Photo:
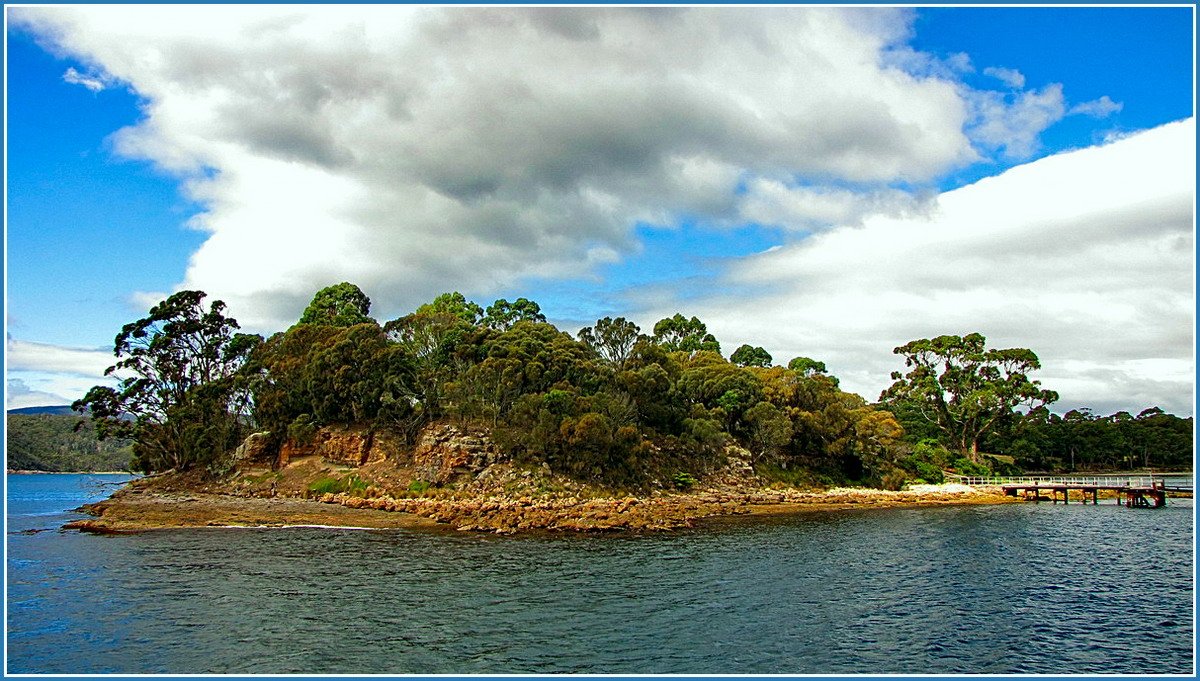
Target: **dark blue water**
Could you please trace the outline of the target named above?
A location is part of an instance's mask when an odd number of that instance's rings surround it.
[[[8,672],[431,673],[1189,673],[1193,673],[1193,509],[1191,500],[1172,500],[1164,510],[1040,504],[812,513],[767,521],[724,521],[681,533],[634,536],[489,536],[449,533],[299,529],[207,529],[102,537],[55,530],[87,496],[103,496],[97,476],[8,476]]]

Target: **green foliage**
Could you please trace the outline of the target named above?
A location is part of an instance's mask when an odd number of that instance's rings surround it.
[[[947,335],[929,339],[920,339],[896,348],[894,352],[903,356],[910,373],[892,372],[894,383],[880,398],[889,402],[908,402],[930,422],[936,424],[950,443],[971,460],[977,461],[979,441],[1005,420],[1013,417],[1013,409],[1023,404],[1031,410],[1057,400],[1057,392],[1041,389],[1039,381],[1028,379],[1029,372],[1040,368],[1039,360],[1033,352],[1025,348],[985,349],[986,340],[981,334],[973,333],[963,337]]]
[[[99,440],[92,425],[84,418],[69,415],[47,414],[8,414],[7,418],[6,441],[7,466],[11,470],[31,470],[53,472],[120,471],[129,470],[132,453],[132,440],[117,438]]]
[[[477,325],[483,316],[485,310],[477,304],[468,300],[460,292],[450,292],[439,295],[430,303],[420,306],[415,313],[421,315],[452,315],[468,325]]]
[[[345,327],[374,322],[369,316],[371,301],[356,285],[345,282],[319,290],[303,313],[298,323],[303,324],[326,325],[340,327]]]
[[[414,480],[408,485],[407,489],[410,493],[419,494],[423,494],[432,487],[432,483],[424,480]]]
[[[692,488],[698,483],[697,479],[687,472],[677,472],[672,477],[672,483],[677,489],[686,491]]]
[[[638,326],[622,317],[615,318],[605,317],[596,322],[594,327],[583,327],[578,334],[579,340],[608,364],[616,368],[624,368],[626,362],[633,350],[635,343],[642,337]]]
[[[720,354],[720,344],[707,330],[706,325],[696,317],[686,318],[681,314],[677,313],[673,317],[665,318],[656,323],[653,330],[653,341],[670,352],[692,352],[705,351]]]
[[[771,355],[763,348],[759,346],[753,347],[747,344],[743,344],[736,349],[730,356],[730,361],[739,366],[746,367],[750,366],[761,367],[767,367],[771,365],[772,361]]]
[[[787,366],[788,369],[796,372],[804,376],[809,377],[818,374],[825,374],[827,370],[824,362],[819,361],[806,357],[798,356],[790,360]]]
[[[72,406],[78,411],[91,410],[98,437],[118,436],[132,439],[135,468],[147,472],[206,465],[237,446],[247,431],[245,417],[249,408],[249,395],[238,371],[262,338],[236,333],[238,322],[223,315],[224,303],[215,300],[206,310],[201,302],[206,295],[199,291],[180,291],[152,308],[148,316],[124,326],[114,341],[114,354],[119,360],[105,372],[129,375],[115,388],[97,385]]]
[[[287,428],[287,435],[289,440],[302,445],[312,444],[318,431],[318,426],[309,414],[301,414],[295,418]]]
[[[1060,416],[1043,409],[1035,410],[1026,416],[1008,423],[985,441],[986,450],[1013,456],[1016,467],[1027,470],[1068,472],[1082,470],[1126,470],[1140,467],[1157,469],[1191,470],[1193,463],[1193,419],[1174,416],[1156,408],[1148,408],[1134,416],[1126,412],[1097,417],[1087,409],[1070,411]]]
[[[541,312],[540,307],[537,303],[522,297],[511,303],[505,299],[496,300],[493,304],[487,308],[481,323],[491,328],[501,331],[507,330],[520,321],[525,321],[541,323],[547,320]]]
[[[962,475],[971,476],[988,476],[993,473],[989,468],[981,463],[978,463],[964,457],[960,457],[953,460],[950,465],[953,470]]]

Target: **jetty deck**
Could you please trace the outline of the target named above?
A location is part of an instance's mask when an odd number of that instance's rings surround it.
[[[1026,500],[1036,502],[1069,503],[1071,491],[1079,491],[1084,505],[1090,500],[1093,505],[1098,505],[1101,491],[1115,492],[1117,502],[1131,508],[1160,508],[1165,506],[1168,493],[1180,496],[1192,496],[1194,486],[1168,486],[1164,480],[1151,477],[1119,477],[1115,476],[1075,477],[975,478],[963,476],[958,478],[964,485],[1000,487],[1007,496],[1023,495]]]

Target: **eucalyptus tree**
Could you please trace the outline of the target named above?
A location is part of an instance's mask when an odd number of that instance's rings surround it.
[[[347,327],[363,323],[370,323],[374,321],[369,315],[371,300],[355,285],[347,282],[343,282],[318,291],[299,319],[299,324],[308,324]]]
[[[623,368],[640,336],[640,327],[622,317],[612,318],[607,316],[596,321],[594,326],[581,328],[578,334],[579,340],[592,350],[607,363],[617,369]]]
[[[910,403],[925,420],[936,425],[951,445],[974,462],[978,461],[979,441],[1003,420],[1012,417],[1015,409],[1023,405],[1030,411],[1058,399],[1057,392],[1041,388],[1040,382],[1029,378],[1029,373],[1041,367],[1035,352],[1025,348],[987,349],[984,335],[973,333],[965,336],[945,335],[930,339],[917,339],[894,349],[894,353],[904,357],[909,373],[892,372],[893,385],[882,393],[880,401]]]
[[[185,469],[210,462],[239,443],[247,424],[248,394],[238,372],[250,353],[263,340],[257,335],[236,333],[238,322],[224,315],[225,303],[215,300],[205,309],[203,291],[182,290],[151,308],[147,316],[124,326],[114,340],[114,355],[119,359],[104,374],[122,376],[117,387],[95,386],[72,406],[77,411],[90,411],[99,436],[131,437],[136,467],[147,472],[170,469]]]
[[[751,366],[758,367],[767,367],[772,364],[773,358],[765,349],[760,346],[751,346],[747,344],[743,344],[736,349],[730,356],[730,361],[738,366],[747,367]]]
[[[669,351],[682,351],[692,353],[702,351],[720,353],[720,344],[712,334],[708,333],[706,325],[696,317],[686,318],[677,312],[674,316],[657,321],[653,329],[653,341]]]

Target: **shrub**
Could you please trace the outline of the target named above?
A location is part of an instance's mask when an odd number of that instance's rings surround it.
[[[698,482],[692,475],[686,472],[678,472],[672,477],[672,481],[676,488],[682,490],[686,490],[691,488]]]
[[[987,476],[991,474],[991,470],[983,465],[972,462],[964,457],[958,457],[951,464],[951,468],[960,474],[970,476]]]
[[[419,494],[426,492],[433,485],[429,481],[421,480],[413,480],[408,486],[408,491]]]
[[[943,484],[945,479],[941,469],[933,464],[922,461],[915,461],[916,472],[920,479],[930,484]]]

